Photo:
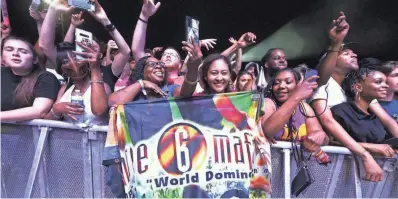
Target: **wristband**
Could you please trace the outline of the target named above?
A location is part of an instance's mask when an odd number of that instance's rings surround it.
[[[144,84],[141,78],[140,80],[138,80],[139,85],[140,83],[142,93],[146,96],[147,94],[144,88]]]
[[[116,29],[114,25],[112,24],[108,24],[110,25],[105,25],[105,29],[106,28],[108,32],[111,32],[115,30]]]
[[[196,85],[197,83],[197,79],[196,81],[192,81],[188,80],[188,79],[185,75],[184,80],[184,82],[188,84],[189,85]]]
[[[104,81],[102,80],[97,80],[93,81],[89,81],[91,85],[92,84],[95,83],[104,84]]]
[[[144,23],[148,23],[149,22],[144,20],[139,17],[139,20]]]

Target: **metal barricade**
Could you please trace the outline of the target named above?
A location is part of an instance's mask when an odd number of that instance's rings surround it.
[[[57,198],[72,198],[76,197],[83,198],[110,198],[114,197],[105,183],[104,178],[106,168],[102,166],[102,155],[106,136],[107,126],[95,126],[83,128],[77,125],[57,121],[39,120],[35,120],[16,124],[14,123],[8,124],[2,123],[1,130],[1,190],[0,197],[26,197],[42,198],[46,197]],[[315,181],[300,197],[310,198],[314,197],[321,198],[339,198],[343,197],[370,198],[398,198],[398,159],[376,159],[384,171],[384,181],[377,183],[363,181],[359,175],[364,176],[363,166],[359,165],[361,170],[359,174],[353,157],[348,149],[341,147],[326,146],[322,149],[330,156],[332,163],[326,166],[320,165],[314,161],[310,161],[309,166],[315,177]],[[272,186],[273,192],[272,197],[279,198],[290,198],[290,184],[295,175],[297,170],[295,161],[291,154],[291,144],[287,142],[279,142],[272,146]]]

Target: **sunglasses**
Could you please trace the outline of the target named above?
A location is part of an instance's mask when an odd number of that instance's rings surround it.
[[[158,62],[148,61],[146,64],[147,66],[152,67],[156,67],[157,65],[163,68],[165,67],[165,63],[163,62]]]
[[[174,53],[163,53],[162,57],[166,56],[170,56],[174,57],[179,58],[179,55]]]

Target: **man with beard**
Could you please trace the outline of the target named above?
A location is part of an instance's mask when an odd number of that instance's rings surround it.
[[[288,64],[286,56],[284,52],[281,48],[270,48],[265,54],[261,60],[262,65],[265,69],[265,77],[266,83],[265,88],[267,84],[271,79],[274,74],[279,70],[286,68]]]
[[[338,122],[334,119],[330,108],[333,106],[347,101],[345,93],[341,85],[348,73],[358,69],[357,55],[350,49],[343,45],[343,41],[349,30],[349,24],[346,22],[344,13],[341,11],[339,18],[333,21],[329,32],[329,36],[331,40],[331,44],[326,55],[322,59],[318,68],[318,73],[320,77],[318,81],[319,86],[311,100],[311,104],[325,130],[356,155],[362,158],[366,174],[365,179],[376,182],[383,180],[383,171],[369,152],[378,152],[385,149],[363,148],[366,146],[355,141]],[[375,103],[370,106],[370,110],[380,119],[387,130],[396,136],[398,127],[396,123],[383,109],[378,103]]]

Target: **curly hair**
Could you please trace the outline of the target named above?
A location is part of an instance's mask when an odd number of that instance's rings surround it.
[[[209,55],[203,60],[203,63],[201,69],[200,68],[201,72],[200,81],[202,82],[204,87],[203,88],[206,93],[209,93],[210,89],[210,87],[206,79],[208,71],[209,71],[210,67],[210,66],[213,62],[221,59],[222,60],[228,65],[228,69],[230,74],[232,75],[232,66],[229,60],[226,56],[216,53]],[[230,92],[228,85],[225,91],[226,92]]]
[[[151,56],[145,56],[141,58],[137,61],[137,62],[134,69],[131,74],[129,78],[129,84],[132,84],[136,82],[141,79],[145,79],[144,73],[147,61]],[[166,69],[165,71],[164,78],[164,80],[160,86],[166,85],[167,83],[167,78],[168,74]]]
[[[280,73],[285,72],[291,72],[294,76],[296,83],[298,83],[300,82],[302,78],[300,72],[291,68],[285,68],[277,71],[270,81],[267,86],[264,90],[264,96],[265,98],[269,98],[277,102],[277,101],[274,95],[273,91],[273,87],[275,83],[276,79],[276,78]]]
[[[360,68],[347,74],[347,75],[342,84],[342,87],[345,92],[347,97],[353,101],[356,95],[356,89],[355,91],[354,85],[360,82],[360,81],[364,81],[367,77],[377,71],[378,71],[382,72],[380,70],[381,61],[378,60],[374,58],[365,58],[360,61]]]

